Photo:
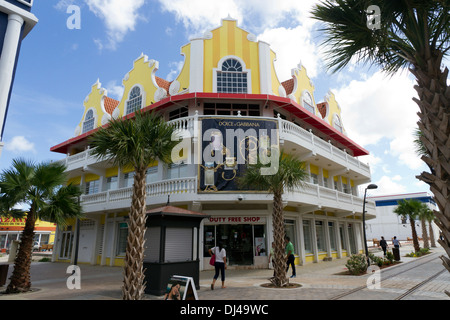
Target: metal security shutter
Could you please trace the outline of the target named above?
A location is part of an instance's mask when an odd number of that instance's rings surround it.
[[[193,237],[192,232],[192,228],[167,228],[166,231],[165,256],[165,262],[171,262],[192,261],[192,243]]]
[[[149,227],[151,228],[147,228],[145,235],[145,245],[144,258],[144,262],[159,262],[160,250],[160,234],[161,230],[160,227]]]

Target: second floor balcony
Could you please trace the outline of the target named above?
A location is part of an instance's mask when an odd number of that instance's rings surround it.
[[[348,173],[354,180],[359,180],[359,184],[369,182],[370,178],[370,169],[369,165],[362,162],[357,158],[352,156],[345,151],[333,145],[332,141],[326,141],[314,134],[312,130],[305,130],[293,122],[278,118],[278,129],[280,145],[290,153],[294,153],[298,155],[302,161],[310,161],[321,165],[334,174]],[[108,165],[92,156],[92,149],[88,149],[79,153],[68,156],[60,162],[67,164],[68,172],[80,170],[90,166],[97,167],[104,167]],[[185,117],[170,121],[182,136],[191,138],[192,141],[198,141],[199,137],[199,128],[202,119],[207,119],[211,116],[205,116],[195,115],[193,116]],[[240,117],[243,119],[253,119],[249,117]],[[274,120],[270,118],[259,117],[262,119],[267,119]]]
[[[147,205],[152,206],[165,205],[170,195],[170,202],[174,204],[186,204],[194,202],[201,203],[234,203],[240,198],[239,204],[251,204],[255,203],[264,204],[271,204],[274,197],[270,194],[258,192],[240,192],[232,193],[210,192],[199,192],[198,189],[197,177],[182,178],[159,181],[146,184]],[[363,199],[357,196],[307,182],[303,188],[294,191],[283,195],[283,199],[286,204],[292,207],[297,207],[299,212],[312,212],[317,210],[321,210],[334,213],[337,216],[346,216],[353,215],[360,216],[362,212]],[[119,189],[81,196],[81,201],[84,209],[87,214],[98,213],[108,211],[130,210],[133,187],[128,187]],[[367,216],[369,219],[375,217],[375,203],[370,201],[366,204]]]

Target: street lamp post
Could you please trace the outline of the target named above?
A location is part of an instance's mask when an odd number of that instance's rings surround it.
[[[368,265],[369,267],[370,265],[370,261],[368,253],[367,241],[366,236],[365,216],[366,210],[365,211],[366,200],[367,190],[370,189],[377,189],[378,187],[377,185],[373,184],[369,184],[365,189],[364,193],[363,206],[363,233],[364,239],[365,253]]]

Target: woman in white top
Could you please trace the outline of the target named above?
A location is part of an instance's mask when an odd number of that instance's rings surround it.
[[[221,243],[219,243],[216,247],[209,249],[209,252],[211,256],[215,253],[215,275],[213,279],[213,281],[211,285],[211,290],[214,290],[214,286],[217,279],[219,275],[219,269],[221,273],[222,287],[222,288],[226,288],[225,285],[225,269],[227,268],[226,261],[226,252]]]

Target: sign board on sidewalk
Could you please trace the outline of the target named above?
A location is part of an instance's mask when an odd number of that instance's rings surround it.
[[[179,300],[198,300],[197,294],[194,281],[192,277],[181,276],[177,275],[173,275],[169,280],[167,285],[166,298],[164,299],[168,300],[177,299],[173,297],[175,295],[170,293],[176,292],[178,291],[179,296]]]

